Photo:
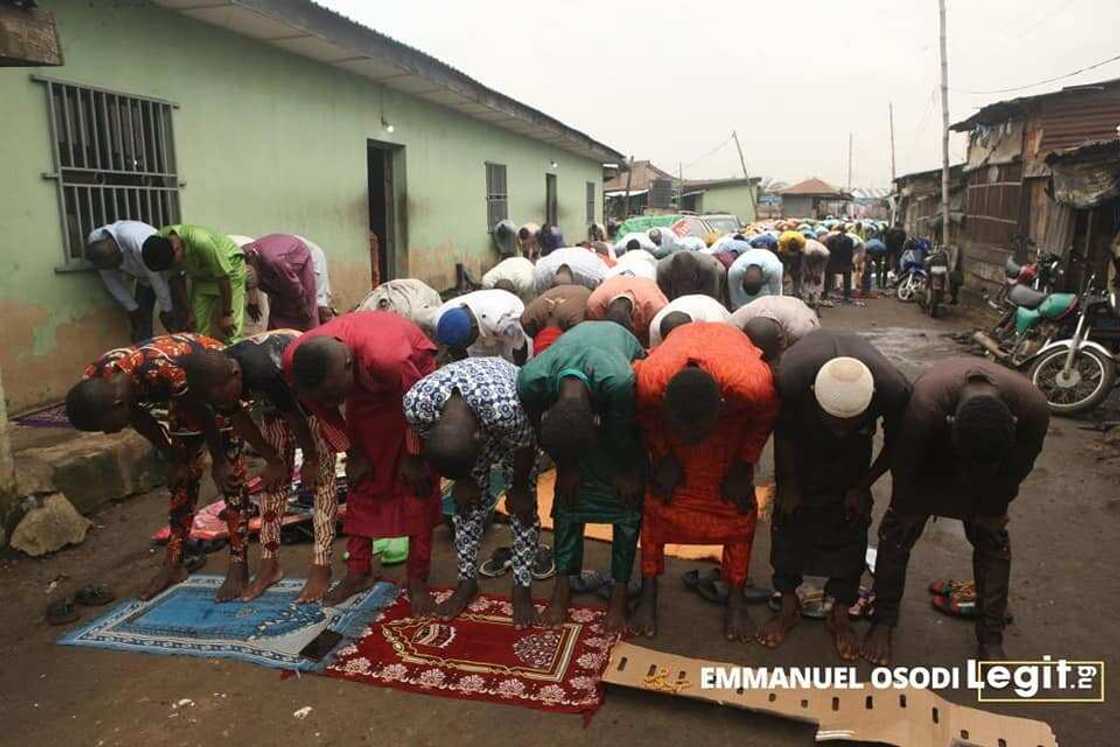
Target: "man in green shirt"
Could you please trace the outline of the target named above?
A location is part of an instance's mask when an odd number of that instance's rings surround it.
[[[177,303],[188,309],[187,329],[230,343],[238,341],[243,335],[245,309],[246,269],[243,252],[227,235],[198,226],[178,224],[163,227],[157,235],[148,238],[143,244],[142,255],[145,264],[153,271],[172,270],[181,274],[172,278],[171,287]],[[189,305],[183,275],[191,280]]]
[[[538,432],[540,444],[557,464],[553,513],[557,574],[552,601],[545,615],[546,622],[556,625],[566,621],[570,598],[569,576],[581,573],[584,523],[613,524],[611,570],[614,583],[606,624],[609,630],[619,630],[625,625],[627,592],[639,535],[645,459],[635,416],[636,398],[632,361],[644,356],[644,350],[634,334],[613,322],[593,321],[580,323],[565,333],[543,353],[525,363],[518,377],[518,396]]]

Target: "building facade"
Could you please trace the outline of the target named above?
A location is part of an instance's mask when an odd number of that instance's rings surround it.
[[[457,262],[478,273],[498,260],[490,232],[496,219],[557,223],[570,241],[585,236],[588,224],[602,219],[602,163],[622,161],[621,154],[536,110],[493,91],[435,59],[306,1],[294,0],[236,0],[229,2],[96,3],[61,0],[38,3],[55,17],[65,65],[0,70],[0,100],[4,101],[0,215],[0,304],[3,308],[0,353],[10,411],[18,411],[60,397],[90,359],[127,339],[127,323],[81,255],[88,228],[119,218],[194,223],[232,234],[299,233],[322,245],[328,256],[336,307],[346,311],[369,291],[372,277],[420,277],[439,289],[453,284]]]

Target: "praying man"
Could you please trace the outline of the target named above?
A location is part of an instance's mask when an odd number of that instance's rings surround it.
[[[644,457],[635,417],[635,377],[630,364],[645,354],[637,338],[617,323],[587,320],[562,335],[548,350],[529,361],[521,370],[518,381],[518,395],[537,431],[540,445],[554,460],[557,469],[553,508],[555,556],[557,574],[551,602],[544,621],[557,626],[567,619],[571,591],[568,577],[581,573],[585,523],[613,524],[611,570],[614,583],[606,621],[608,630],[621,632],[626,620],[627,589],[637,548],[640,524]]]
[[[566,284],[551,288],[537,297],[527,305],[521,319],[523,330],[532,338],[534,353],[539,355],[565,332],[585,320],[587,304],[592,291],[580,285]]]
[[[409,544],[406,582],[413,615],[428,616],[435,606],[428,589],[433,530],[441,515],[437,478],[421,459],[419,441],[404,419],[403,397],[414,384],[435,369],[436,348],[417,326],[392,312],[350,312],[306,333],[285,349],[283,363],[286,377],[309,410],[329,427],[327,433],[339,435],[334,449],[347,452],[348,502],[343,528],[348,537],[347,576],[324,597],[324,603],[332,606],[370,588],[375,581],[372,566],[372,540],[408,536]]]
[[[421,439],[421,454],[437,474],[455,481],[452,494],[456,506],[454,539],[458,570],[458,586],[452,595],[435,608],[436,615],[445,621],[458,617],[478,593],[478,558],[488,513],[486,506],[492,467],[501,467],[510,486],[505,495],[513,537],[513,625],[520,630],[529,627],[538,621],[530,590],[539,534],[535,480],[536,443],[533,429],[517,396],[518,367],[500,357],[475,357],[451,363],[420,379],[405,395],[403,404],[406,421]]]
[[[808,334],[820,328],[820,322],[817,313],[799,298],[792,296],[765,296],[737,309],[731,316],[731,324],[741,329],[762,352],[764,360],[775,367],[784,352]]]
[[[758,639],[767,647],[778,647],[801,618],[797,590],[805,575],[828,576],[824,591],[835,600],[827,625],[841,660],[850,661],[858,657],[859,643],[846,612],[856,601],[864,568],[872,503],[871,486],[886,472],[910,390],[908,380],[871,344],[858,335],[819,330],[804,337],[784,354],[776,377],[783,407],[775,432],[776,503],[771,524],[771,558],[774,588],[781,593],[781,611],[763,626]],[[884,428],[884,445],[873,462],[873,437],[881,418]]]
[[[778,256],[771,250],[752,248],[739,255],[729,267],[727,277],[730,304],[733,311],[750,302],[765,295],[781,296],[783,292],[783,265]]]
[[[297,605],[322,600],[331,580],[331,561],[337,513],[337,490],[334,451],[322,430],[324,426],[301,406],[283,374],[283,353],[300,335],[300,331],[281,329],[255,335],[220,351],[206,348],[186,358],[188,384],[196,396],[217,412],[229,418],[237,433],[266,460],[260,531],[261,561],[255,577],[242,596],[243,602],[253,600],[284,577],[279,557],[283,517],[287,509],[297,445],[302,452],[301,486],[314,494],[313,526],[314,534],[313,558],[304,587],[296,599]],[[260,425],[249,414],[253,404],[260,409]]]
[[[309,247],[298,236],[287,234],[268,234],[242,246],[245,262],[256,271],[259,289],[268,295],[269,305],[268,329],[291,329],[305,331],[319,324],[319,309],[315,267]],[[246,310],[255,321],[260,317],[251,303]]]
[[[435,340],[448,348],[455,359],[483,356],[498,356],[517,364],[523,363],[532,352],[530,340],[521,325],[521,317],[525,309],[524,303],[514,293],[498,288],[471,292],[451,299],[441,305],[435,315]]]
[[[169,466],[167,481],[170,492],[169,521],[170,535],[162,568],[144,587],[139,596],[145,601],[188,577],[183,562],[183,545],[190,537],[207,448],[211,455],[213,480],[225,497],[226,508],[223,513],[228,529],[230,556],[226,578],[215,596],[220,603],[241,597],[248,581],[246,561],[247,528],[245,475],[246,471],[242,440],[231,428],[227,420],[216,416],[189,388],[185,366],[186,358],[202,350],[221,350],[219,341],[196,334],[181,333],[156,337],[140,344],[108,351],[86,368],[81,381],[69,390],[65,403],[67,417],[77,430],[116,433],[130,426],[148,440]],[[169,424],[166,430],[150,413],[151,407],[169,407]]]
[[[658,577],[664,572],[664,544],[723,544],[721,575],[731,589],[724,615],[724,634],[729,641],[751,642],[756,631],[748,613],[743,590],[748,577],[750,554],[758,514],[754,488],[754,470],[777,417],[779,403],[770,368],[761,360],[761,354],[738,329],[723,323],[696,322],[680,327],[645,359],[634,363],[637,380],[638,414],[650,458],[651,472],[644,504],[641,534],[642,590],[628,628],[637,635],[654,636],[657,630]]]
[[[158,302],[160,320],[166,331],[178,330],[181,313],[176,313],[169,283],[164,273],[151,270],[142,261],[143,242],[157,233],[155,228],[143,222],[122,220],[95,229],[88,235],[84,257],[97,268],[104,284],[112,296],[128,312],[130,324],[130,339],[135,343],[153,338],[153,311]],[[134,288],[129,287],[130,282],[134,283]]]
[[[607,320],[619,324],[639,338],[644,346],[649,346],[649,326],[655,316],[668,302],[657,283],[651,280],[633,277],[617,276],[606,280],[592,292],[587,302],[587,318],[595,320]]]

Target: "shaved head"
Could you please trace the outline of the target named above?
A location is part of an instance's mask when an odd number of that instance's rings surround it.
[[[659,330],[663,341],[668,337],[669,333],[678,327],[691,323],[694,319],[686,313],[681,311],[673,311],[662,318],[659,326]]]
[[[336,407],[342,404],[353,386],[352,357],[346,345],[334,337],[319,335],[306,340],[296,348],[292,361],[292,376],[297,390],[304,392],[328,406]]]
[[[663,412],[667,426],[684,442],[692,444],[702,441],[713,431],[719,416],[721,400],[720,388],[712,375],[698,366],[689,365],[675,374],[666,387],[663,403]]]
[[[438,420],[430,430],[424,440],[423,455],[440,475],[452,479],[461,479],[469,476],[479,457],[482,443],[476,417],[457,392],[446,403]]]
[[[633,303],[630,298],[624,296],[620,296],[611,300],[607,308],[605,318],[622,326],[628,330],[633,331]]]
[[[780,324],[772,318],[758,316],[748,320],[742,329],[754,345],[762,351],[764,360],[768,362],[773,362],[777,360],[783,351],[784,336]]]

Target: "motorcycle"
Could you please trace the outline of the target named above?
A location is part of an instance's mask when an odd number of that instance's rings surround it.
[[[1114,387],[1118,386],[1117,367],[1120,363],[1120,305],[1115,288],[1110,291],[1087,290],[1080,305],[1081,311],[1071,336],[1048,343],[1036,354],[1030,380],[1045,394],[1051,413],[1063,415],[1072,415],[1090,411],[1107,399]],[[1089,284],[1091,290],[1093,284],[1092,278]]]
[[[1024,237],[1016,237],[1016,249],[1006,260],[1004,266],[1004,282],[994,297],[986,296],[987,303],[990,307],[999,311],[1006,310],[1007,296],[1011,287],[1017,284],[1027,286],[1039,291],[1050,293],[1059,285],[1062,275],[1062,255],[1051,252],[1038,252],[1034,262],[1019,263],[1015,258],[1021,256],[1025,246],[1035,246],[1034,242]]]
[[[896,291],[896,296],[900,301],[907,302],[914,300],[916,295],[926,284],[928,277],[924,261],[924,254],[923,247],[920,244],[903,252],[900,258],[900,271]]]
[[[926,281],[916,292],[917,299],[922,309],[928,313],[931,318],[937,318],[942,309],[946,297],[950,292],[949,256],[945,249],[939,247],[928,255],[923,262],[923,268],[926,274]]]
[[[977,331],[972,338],[995,359],[1015,369],[1025,368],[1053,339],[1061,339],[1063,327],[1067,321],[1073,318],[1079,306],[1079,296],[1069,293],[1044,293],[1021,284],[1014,284],[1009,290],[1004,313],[988,333]]]

